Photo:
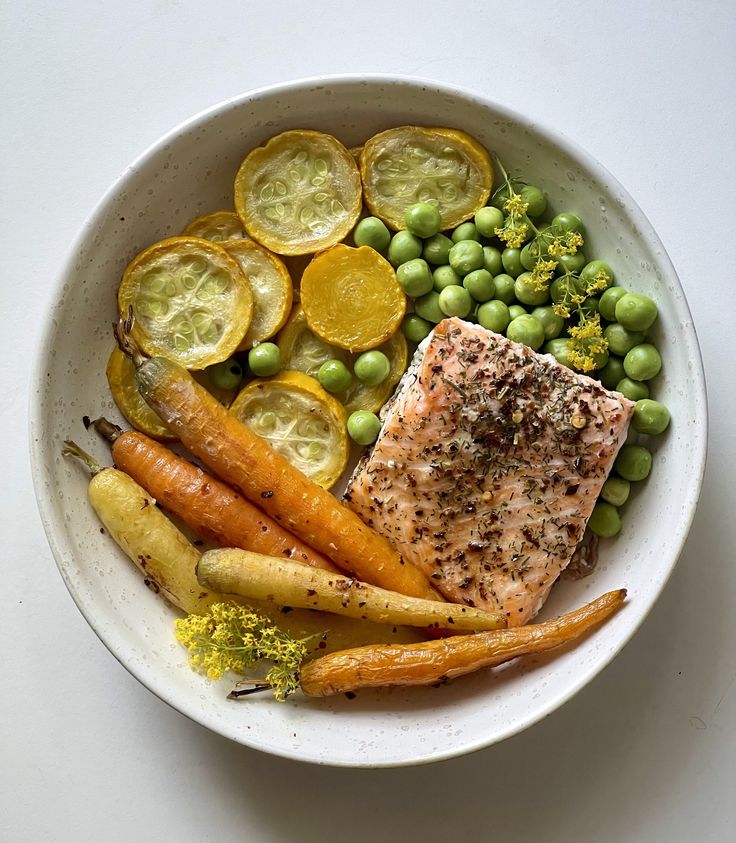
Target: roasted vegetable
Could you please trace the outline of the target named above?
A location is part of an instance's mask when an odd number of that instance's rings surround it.
[[[368,527],[329,493],[307,478],[224,408],[177,363],[162,357],[146,359],[133,345],[120,322],[116,331],[122,348],[131,356],[137,369],[136,379],[142,396],[177,435],[183,444],[223,480],[233,486],[288,530],[328,557],[342,569],[364,581],[411,596],[440,599],[425,576],[414,567],[404,564],[387,540]]]
[[[372,248],[365,246],[356,248],[340,244],[315,256],[302,274],[300,290],[301,303],[309,328],[327,343],[349,351],[363,351],[375,348],[393,335],[400,325],[406,310],[406,297],[398,283],[394,270],[389,262]]]
[[[176,515],[193,530],[205,539],[226,547],[236,547],[287,558],[330,571],[337,570],[329,560],[302,542],[225,484],[164,446],[137,432],[124,432],[104,419],[94,421],[95,428],[112,444],[112,454],[115,465],[140,484],[168,510]]]
[[[409,597],[326,571],[311,569],[289,560],[236,549],[219,549],[204,553],[197,566],[197,577],[203,587],[275,604],[317,610],[386,624],[468,631],[499,629],[506,626],[505,616],[460,605]]]
[[[253,311],[253,298],[249,284],[236,260],[220,245],[202,238],[181,236],[169,238],[154,244],[136,256],[126,268],[118,290],[119,314],[126,316],[131,308],[135,320],[132,329],[135,342],[149,354],[164,354],[189,369],[201,369],[227,359],[237,349],[250,325]]]
[[[408,645],[371,645],[328,655],[303,664],[299,676],[299,685],[306,695],[317,697],[353,692],[368,687],[431,685],[485,668],[491,668],[521,656],[545,652],[572,642],[613,614],[625,602],[626,590],[622,589],[608,593],[581,608],[543,623],[464,636],[458,636]],[[229,697],[234,698],[268,688],[268,682],[244,681],[235,687]]]
[[[332,136],[311,130],[291,130],[275,136],[249,153],[241,164],[235,180],[234,192],[236,209],[249,235],[273,252],[284,255],[296,255],[312,253],[333,245],[346,237],[359,217],[362,193],[360,176],[354,158],[343,145]]]
[[[245,238],[246,235],[239,217],[234,211],[218,211],[199,216],[187,225],[182,232],[182,236],[198,237],[212,241],[222,243]]]
[[[325,489],[331,488],[338,480],[345,469],[350,454],[346,429],[347,415],[342,405],[322,387],[316,379],[298,371],[285,371],[273,377],[254,380],[247,384],[230,407],[230,412],[254,431],[305,475]]]
[[[143,573],[146,585],[192,618],[208,613],[214,605],[233,601],[229,596],[203,589],[196,580],[195,568],[201,554],[157,507],[154,499],[128,475],[114,468],[103,468],[73,442],[67,441],[63,454],[81,459],[93,474],[88,491],[90,503],[112,538]],[[276,626],[293,639],[304,640],[309,654],[323,653],[372,641],[416,641],[418,636],[415,632],[404,627],[394,627],[298,609],[286,612],[270,604],[249,599],[247,606],[269,623]]]

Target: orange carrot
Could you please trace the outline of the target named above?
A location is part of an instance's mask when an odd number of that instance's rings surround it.
[[[494,667],[520,656],[544,652],[572,642],[613,614],[624,602],[627,590],[621,589],[605,594],[585,606],[543,623],[406,645],[369,645],[330,654],[305,663],[301,669],[299,678],[302,691],[307,695],[321,697],[371,687],[429,685],[485,668]],[[230,696],[234,698],[265,688],[263,682],[249,683],[245,681],[241,686],[255,686],[250,688],[237,686]]]
[[[302,542],[226,485],[168,448],[137,431],[124,431],[104,419],[97,419],[94,423],[96,430],[112,443],[112,455],[116,466],[131,477],[167,509],[175,514],[199,535],[224,547],[233,547],[291,559],[334,572],[338,569],[323,556]]]
[[[134,347],[121,321],[116,330],[121,349],[131,357],[136,367],[136,381],[143,398],[161,417],[187,448],[218,476],[260,507],[277,522],[358,579],[407,595],[433,599],[442,599],[419,569],[405,563],[387,540],[364,524],[359,517],[299,471],[249,428],[234,417],[181,366],[163,357],[146,358]]]

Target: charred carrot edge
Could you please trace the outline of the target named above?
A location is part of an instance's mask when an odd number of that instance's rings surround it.
[[[372,687],[422,685],[429,685],[485,668],[493,667],[520,656],[543,652],[573,641],[614,613],[625,601],[626,589],[607,593],[583,607],[544,623],[406,645],[370,645],[323,656],[305,664],[300,673],[300,686],[308,696],[321,697]]]
[[[304,542],[329,558],[341,569],[362,580],[403,594],[431,599],[442,599],[419,569],[405,563],[386,539],[365,525],[357,515],[344,506],[328,492],[307,478],[249,428],[234,417],[182,367],[172,361],[159,357],[145,359],[133,345],[121,322],[117,327],[118,343],[136,365],[138,386],[147,403],[156,410],[189,451],[197,457],[222,480],[229,484]]]
[[[111,443],[112,455],[116,466],[131,477],[153,497],[203,538],[225,547],[234,547],[289,559],[334,572],[338,570],[327,559],[289,533],[274,521],[223,483],[158,442],[138,431],[124,431],[103,418],[93,421],[94,428]]]

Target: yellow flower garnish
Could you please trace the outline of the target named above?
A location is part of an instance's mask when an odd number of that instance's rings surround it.
[[[217,603],[210,606],[206,615],[191,615],[175,621],[175,637],[188,650],[190,667],[216,681],[228,670],[241,675],[251,671],[262,661],[274,663],[264,678],[273,688],[275,698],[282,701],[298,688],[299,669],[307,654],[305,640],[297,640],[274,625],[269,619],[257,614],[247,607],[232,603]]]
[[[587,318],[581,313],[581,320],[579,324],[570,328],[568,332],[570,337],[569,348],[569,359],[573,366],[583,372],[589,372],[596,368],[597,359],[607,351],[608,347],[607,340],[603,337],[599,313]]]
[[[504,203],[504,208],[506,215],[503,226],[495,229],[496,235],[505,243],[508,248],[518,248],[526,241],[529,228],[525,215],[529,203],[523,203],[521,195],[512,191]]]
[[[535,291],[542,292],[548,289],[552,279],[557,265],[556,261],[540,259],[536,263],[532,271],[530,283]]]
[[[568,231],[561,234],[554,234],[548,246],[548,253],[554,257],[559,257],[563,255],[571,255],[576,253],[579,248],[581,248],[584,242],[582,236],[577,232]]]
[[[591,296],[598,292],[607,289],[611,280],[607,273],[601,270],[593,278],[586,287],[586,295]]]

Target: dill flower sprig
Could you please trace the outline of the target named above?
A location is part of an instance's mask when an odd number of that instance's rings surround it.
[[[589,372],[596,368],[596,359],[607,351],[608,344],[605,338],[603,337],[599,314],[595,312],[594,316],[582,317],[578,325],[569,328],[570,341],[569,346],[569,359],[573,366],[583,372]]]
[[[307,654],[306,639],[296,639],[278,628],[268,619],[254,612],[250,608],[233,603],[215,603],[208,608],[207,615],[191,615],[175,621],[175,637],[188,650],[190,667],[213,680],[220,679],[228,670],[243,675],[253,670],[262,662],[271,662],[272,666],[266,674],[264,683],[271,687],[277,700],[282,701],[298,689],[299,669]]]

